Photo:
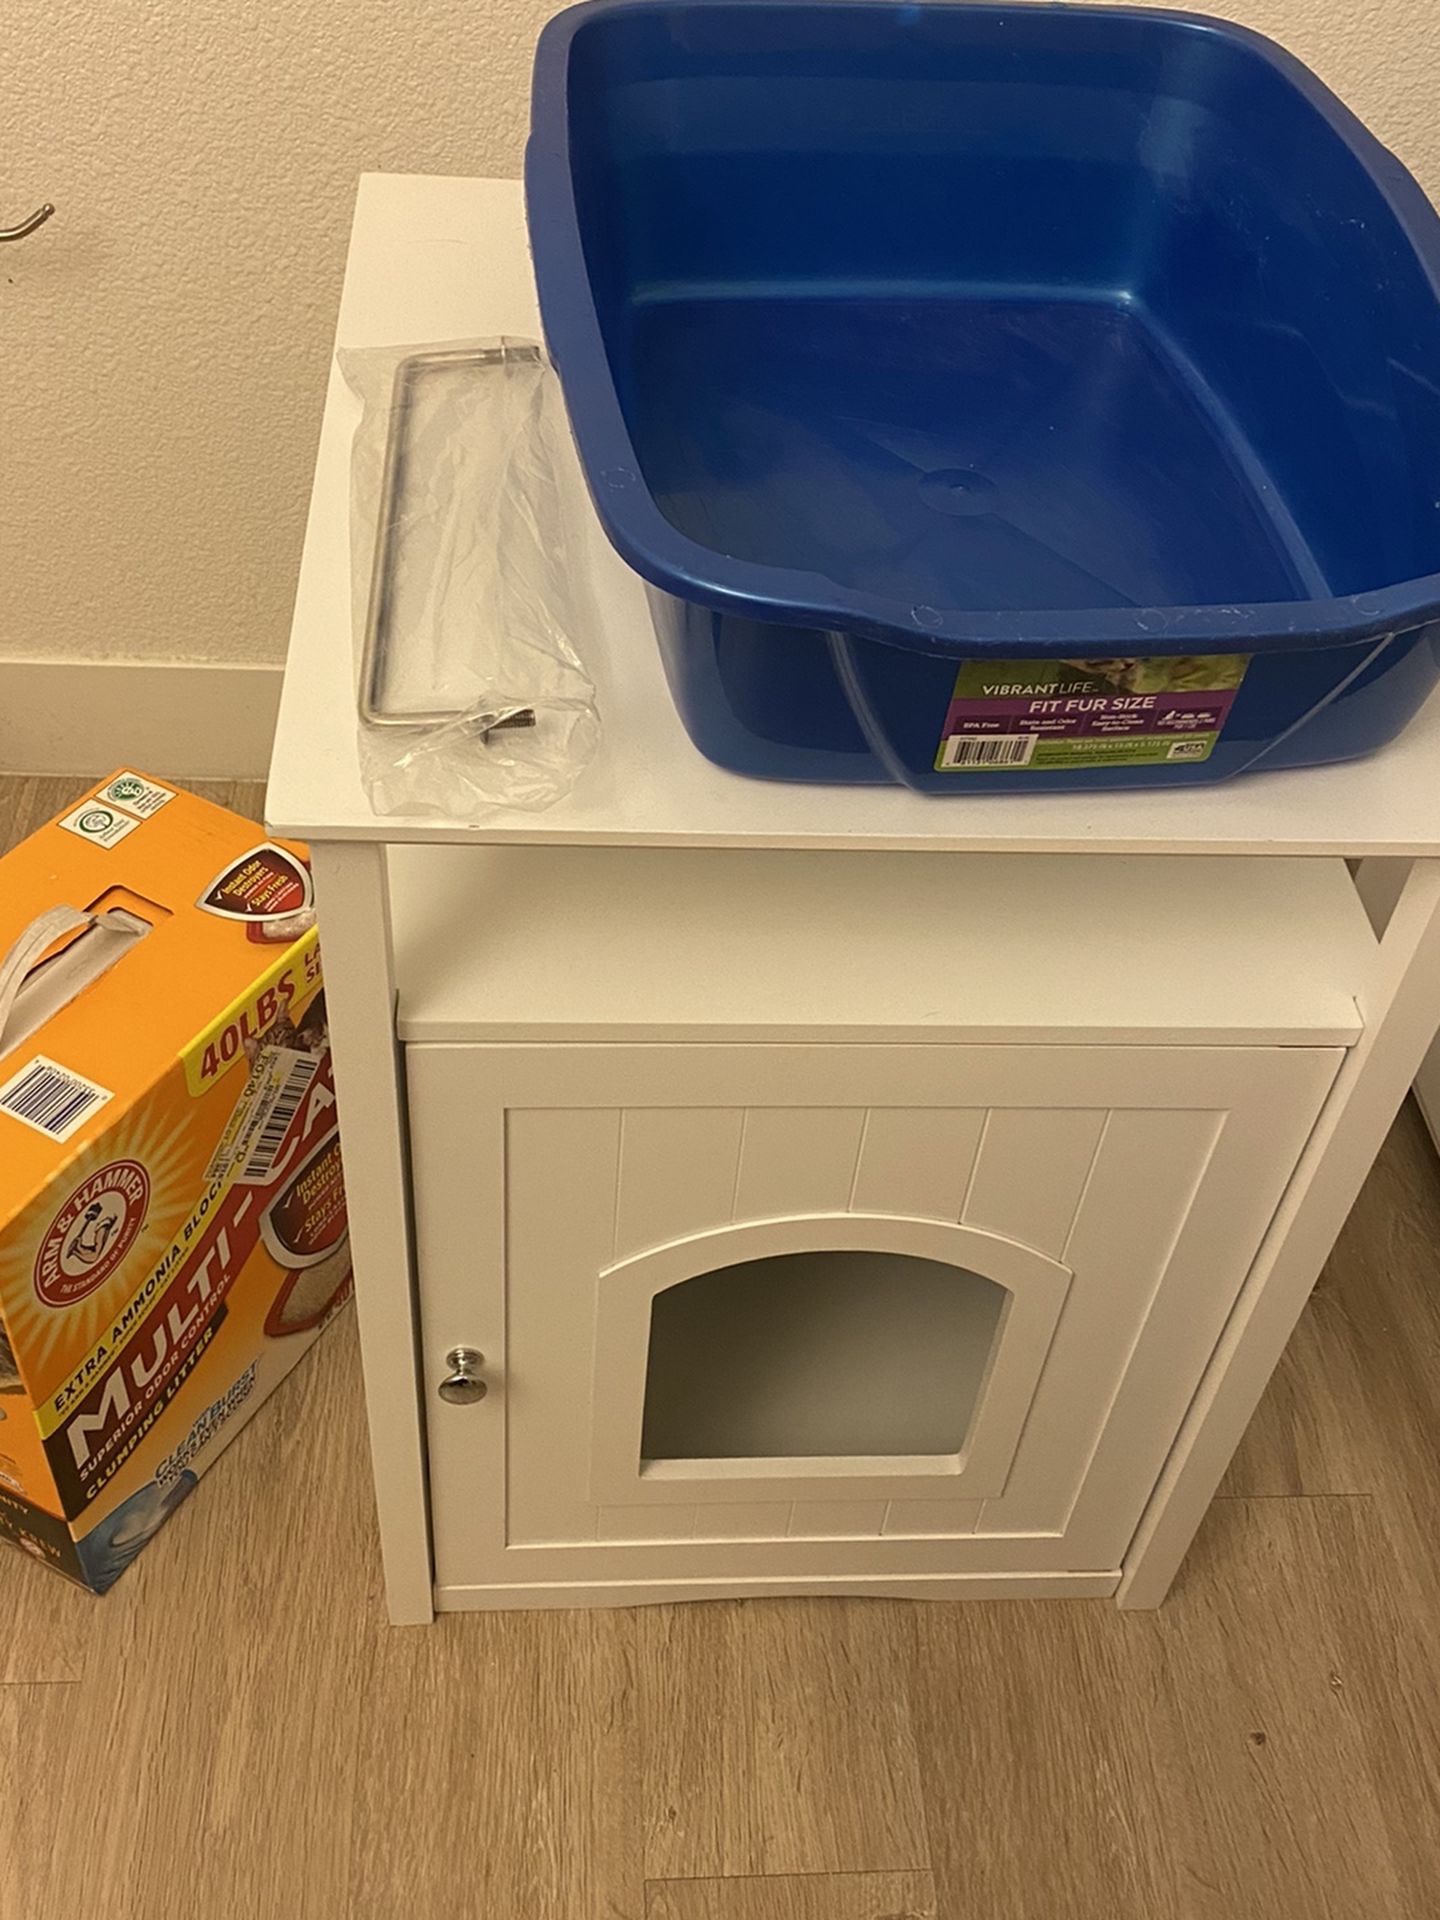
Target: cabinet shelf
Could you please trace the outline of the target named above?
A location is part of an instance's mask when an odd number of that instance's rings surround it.
[[[1140,856],[1095,864],[1056,856],[512,847],[391,849],[400,1035],[406,1042],[896,1042],[1076,1041],[1087,1044],[1352,1045],[1362,1029],[1356,1003],[1374,964],[1377,944],[1342,860]]]

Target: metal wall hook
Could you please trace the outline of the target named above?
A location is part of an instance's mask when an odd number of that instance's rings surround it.
[[[15,225],[7,228],[0,228],[0,243],[21,240],[42,226],[56,211],[52,203],[45,203],[27,218]]]

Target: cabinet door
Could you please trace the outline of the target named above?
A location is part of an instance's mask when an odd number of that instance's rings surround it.
[[[842,1578],[845,1572],[1104,1571],[1115,1568],[1342,1055],[1330,1049],[1003,1047],[425,1047],[408,1052],[425,1374],[433,1389],[451,1345],[482,1348],[493,1391],[475,1407],[427,1406],[437,1586],[448,1588],[676,1578]]]

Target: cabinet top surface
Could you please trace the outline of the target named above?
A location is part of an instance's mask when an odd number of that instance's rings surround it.
[[[640,584],[612,554],[591,514],[587,559],[596,629],[576,640],[597,687],[603,731],[601,751],[571,795],[543,814],[495,811],[477,824],[378,815],[361,781],[356,750],[350,596],[349,449],[358,407],[332,363],[267,799],[267,819],[274,830],[316,840],[1006,851],[1440,856],[1440,693],[1395,744],[1370,759],[1333,767],[1247,776],[1210,789],[1025,795],[924,796],[902,789],[789,786],[745,779],[710,765],[689,742],[669,697]],[[540,338],[518,182],[367,174],[360,185],[336,340],[341,346],[433,343],[501,335]]]

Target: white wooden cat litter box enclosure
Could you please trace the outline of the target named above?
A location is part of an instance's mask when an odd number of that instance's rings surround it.
[[[1440,978],[1440,708],[1375,760],[1209,790],[937,801],[896,790],[782,788],[726,775],[695,753],[671,709],[640,591],[593,532],[603,758],[566,802],[471,828],[374,816],[358,776],[353,728],[348,531],[349,395],[331,378],[268,807],[272,826],[313,846],[350,1189],[361,1335],[389,1601],[397,1622],[445,1608],[590,1604],[785,1592],[1114,1595],[1131,1607],[1160,1602],[1438,1022]],[[346,346],[538,333],[516,184],[370,176],[362,186],[338,336]],[[1383,938],[1371,933],[1346,856],[1406,861]]]

